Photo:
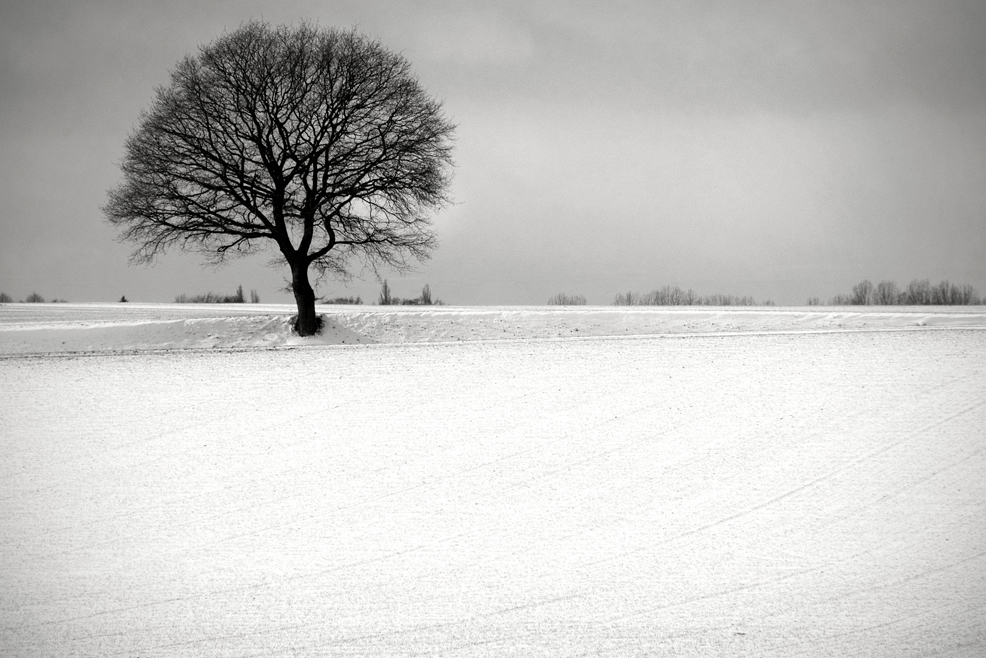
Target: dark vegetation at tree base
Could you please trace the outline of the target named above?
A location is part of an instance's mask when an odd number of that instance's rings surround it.
[[[439,299],[433,299],[431,293],[429,285],[425,285],[420,296],[416,298],[400,298],[392,295],[388,282],[384,280],[378,300],[378,305],[420,305],[427,306],[445,304]]]
[[[325,325],[324,316],[317,314],[315,320],[316,324],[314,333],[308,334],[302,334],[300,330],[299,331],[298,315],[293,315],[290,319],[291,326],[294,333],[305,336],[321,334]]]
[[[245,303],[245,298],[241,284],[234,295],[223,295],[210,292],[202,295],[190,296],[183,294],[178,295],[175,299],[175,303]],[[259,303],[259,297],[255,290],[251,290],[251,303]],[[127,301],[125,297],[119,301],[123,302]]]
[[[666,286],[646,294],[642,294],[631,292],[616,295],[613,304],[619,306],[757,306],[757,302],[750,296],[739,296],[723,294],[699,295],[693,290],[684,290],[676,286]],[[767,300],[761,305],[770,306],[775,305],[772,301]]]
[[[586,305],[586,299],[584,295],[568,295],[564,293],[560,293],[555,295],[548,300],[548,305],[575,305],[579,306]]]
[[[894,281],[882,281],[875,285],[870,280],[864,280],[854,286],[851,293],[837,295],[828,301],[829,305],[976,305],[983,304],[984,300],[978,296],[978,292],[970,285],[956,285],[944,280],[935,285],[931,284],[929,279],[915,279],[904,289],[900,289]],[[807,305],[817,305],[821,303],[818,298],[810,298]]]

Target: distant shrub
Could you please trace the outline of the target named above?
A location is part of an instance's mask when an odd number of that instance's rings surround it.
[[[555,295],[548,300],[548,305],[570,305],[575,306],[582,305],[586,305],[586,298],[582,295],[568,295],[564,293],[560,293]]]
[[[39,294],[33,291],[24,301],[28,303],[45,303],[46,300]]]
[[[622,306],[632,306],[636,305],[655,306],[752,306],[757,304],[751,296],[738,296],[725,294],[699,295],[693,290],[684,290],[676,286],[666,286],[646,294],[631,292],[616,295],[613,305]]]
[[[239,286],[236,293],[232,295],[222,295],[210,292],[203,295],[189,296],[182,294],[175,298],[175,303],[245,303],[242,286]]]
[[[260,302],[260,298],[255,289],[251,289],[251,303],[256,304]]]
[[[12,303],[13,299],[7,294],[2,292],[0,292],[0,303]]]
[[[817,306],[821,305],[821,301],[820,298],[816,297],[812,297],[807,300],[807,305],[810,306]]]
[[[129,301],[125,295],[120,298],[119,303],[126,303]]]

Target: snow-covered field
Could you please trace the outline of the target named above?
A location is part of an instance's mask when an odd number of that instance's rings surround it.
[[[432,308],[326,307],[330,326],[318,339],[292,338],[285,306],[0,305],[0,654],[7,656],[740,656],[986,656],[986,309],[800,309]]]
[[[807,308],[737,307],[443,307],[319,306],[329,321],[323,335],[305,340],[291,335],[289,319],[294,309],[286,305],[218,304],[130,304],[0,304],[0,354],[205,348],[269,348],[339,344],[565,338],[749,332],[803,332],[894,329],[986,327],[986,307],[811,307]]]

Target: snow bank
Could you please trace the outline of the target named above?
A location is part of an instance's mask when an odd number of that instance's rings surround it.
[[[891,330],[951,327],[986,327],[986,307],[920,307],[886,310],[720,307],[400,307],[320,306],[327,327],[321,335],[302,339],[292,333],[290,319],[293,308],[287,305],[95,304],[0,304],[0,354],[105,351],[196,349],[252,349],[369,343],[413,343],[691,334]]]
[[[865,311],[722,307],[440,307],[425,310],[381,307],[362,309],[355,307],[334,316],[335,321],[358,333],[385,343],[461,341],[509,339],[539,339],[694,334],[843,331],[920,328],[925,327],[986,327],[986,306],[967,309],[913,309],[886,311]]]
[[[27,320],[0,322],[0,353],[33,353],[194,349],[258,349],[291,346],[311,346],[367,343],[373,341],[333,322],[332,318],[326,317],[321,335],[303,338],[293,332],[291,316],[284,314],[223,316],[225,309],[197,309],[207,317],[167,319],[186,310],[162,305],[155,319],[134,319],[101,308],[87,316],[71,308],[65,309],[68,319],[59,318],[61,308],[52,308],[51,313]]]

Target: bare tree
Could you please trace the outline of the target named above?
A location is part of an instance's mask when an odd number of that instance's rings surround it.
[[[907,303],[911,305],[927,305],[932,303],[931,285],[929,279],[920,280],[914,279],[908,286],[906,294]]]
[[[960,287],[960,293],[961,297],[959,303],[965,305],[979,305],[982,301],[978,296],[977,290],[970,285],[966,284]]]
[[[614,299],[613,304],[619,306],[624,306],[639,305],[639,294],[629,291],[626,294],[618,293]]]
[[[874,303],[878,305],[894,305],[899,303],[901,294],[896,283],[885,279],[877,284],[874,295]]]
[[[868,305],[873,303],[874,293],[874,287],[871,281],[867,279],[853,286],[851,298],[851,304],[856,305]]]
[[[391,294],[389,285],[386,279],[384,279],[378,301],[378,305],[394,305],[394,299]]]
[[[950,298],[951,284],[947,280],[943,280],[936,286],[932,286],[931,291],[931,303],[935,305],[947,305],[951,304]]]
[[[426,259],[436,243],[428,215],[445,204],[450,180],[453,124],[444,117],[440,102],[430,98],[412,74],[407,60],[361,34],[303,24],[295,29],[252,22],[210,43],[175,66],[168,85],[158,89],[152,107],[141,115],[137,129],[126,141],[122,184],[111,191],[103,213],[121,230],[120,239],[138,244],[130,261],[148,263],[171,247],[201,251],[216,265],[233,256],[274,248],[291,271],[291,288],[298,307],[297,332],[308,336],[320,330],[309,273],[347,278],[354,260],[375,270],[382,265],[404,272],[413,260]]]

